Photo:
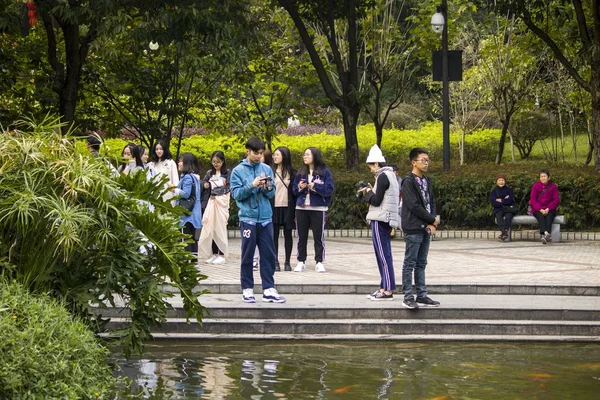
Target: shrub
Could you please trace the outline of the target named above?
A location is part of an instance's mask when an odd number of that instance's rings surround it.
[[[421,108],[411,104],[405,103],[401,103],[398,107],[390,111],[384,127],[387,129],[418,129],[422,123],[426,121],[427,117],[426,113]]]
[[[470,229],[495,227],[489,196],[491,190],[495,184],[496,173],[502,172],[507,176],[507,185],[513,189],[516,201],[519,205],[521,215],[526,213],[531,186],[538,178],[539,164],[516,164],[499,166],[492,164],[481,164],[463,167],[447,173],[437,171],[431,174],[433,179],[438,209],[445,227]],[[600,228],[600,210],[597,206],[597,200],[600,195],[600,177],[594,172],[592,167],[579,167],[575,169],[570,166],[553,166],[551,170],[552,178],[559,188],[561,200],[557,213],[567,215],[567,230],[592,230]]]
[[[465,127],[467,131],[477,130],[482,129],[502,129],[502,124],[498,118],[497,113],[493,110],[477,110],[469,113],[468,112],[467,119],[465,122]]]
[[[63,306],[43,295],[31,295],[20,285],[15,282],[7,283],[5,279],[0,279],[0,399],[109,399],[114,397],[119,385],[108,364],[109,351],[99,344],[91,331],[81,322],[71,316]]]
[[[478,163],[490,161],[495,159],[498,150],[500,135],[497,130],[484,129],[473,132],[465,137],[465,163]]]
[[[554,127],[552,122],[548,115],[534,111],[526,111],[515,115],[511,120],[511,124],[510,131],[513,138],[515,147],[518,149],[521,158],[525,159],[529,157],[533,148],[537,141],[542,140],[550,136]]]
[[[495,229],[489,195],[495,183],[496,174],[501,172],[507,175],[507,183],[513,190],[522,215],[526,213],[531,185],[537,180],[539,165],[535,164],[504,165],[500,166],[489,163],[456,168],[446,173],[441,171],[441,166],[436,166],[429,175],[433,181],[437,210],[443,221],[442,229]],[[596,230],[600,228],[600,210],[597,206],[597,200],[600,196],[600,177],[596,175],[591,167],[581,167],[576,170],[569,166],[561,167],[555,166],[550,170],[559,188],[561,199],[559,213],[567,216],[567,230]],[[373,183],[374,179],[365,167],[359,172],[348,172],[340,168],[331,169],[336,188],[327,215],[327,229],[358,229],[367,227],[366,221],[367,205],[355,197],[357,183],[362,179]],[[232,200],[229,224],[230,229],[238,229],[237,206]],[[400,165],[401,177],[409,173],[409,165]]]
[[[23,121],[19,123],[19,136],[0,135],[0,259],[7,258],[15,267],[7,270],[0,263],[0,272],[25,285],[31,292],[48,293],[63,300],[70,309],[100,331],[104,320],[93,315],[92,305],[103,306],[119,295],[131,310],[131,325],[115,334],[120,340],[126,356],[132,351],[141,352],[143,341],[149,338],[151,329],[165,319],[170,304],[165,300],[173,295],[162,287],[167,279],[179,290],[189,317],[201,318],[203,309],[194,290],[203,276],[196,270],[194,257],[184,249],[186,237],[180,232],[179,219],[183,209],[162,200],[163,182],[147,180],[144,173],[113,177],[104,160],[79,153],[72,138],[61,135],[57,120],[47,120],[39,124]]]
[[[458,228],[494,228],[488,196],[495,182],[495,176],[499,171],[509,175],[509,182],[521,204],[524,214],[530,187],[537,178],[540,163],[528,163],[510,164],[500,166],[490,163],[496,156],[500,132],[495,129],[480,130],[466,136],[466,162],[474,164],[457,167],[455,163],[450,173],[441,173],[442,145],[442,124],[437,122],[424,123],[418,130],[385,129],[383,134],[382,149],[388,162],[398,164],[403,175],[409,171],[408,152],[412,147],[424,147],[430,149],[430,156],[434,162],[430,169],[432,178],[436,181],[436,196],[445,227]],[[327,216],[329,228],[333,229],[365,227],[364,218],[366,211],[354,196],[356,183],[362,179],[372,179],[365,166],[355,173],[346,172],[344,156],[344,136],[321,134],[290,137],[281,135],[276,138],[275,145],[287,145],[291,150],[295,167],[301,164],[301,155],[306,147],[314,145],[322,149],[325,159],[334,176],[336,190]],[[569,218],[567,229],[600,229],[600,211],[597,206],[599,182],[594,170],[588,167],[557,166],[552,168],[553,176],[557,178],[562,200],[559,212]],[[360,163],[366,159],[368,151],[375,141],[375,129],[371,123],[357,127]],[[208,141],[198,136],[184,140],[183,149],[191,143],[204,154],[210,154],[214,149],[221,148],[220,138],[213,137]],[[226,152],[229,166],[233,166],[244,156],[243,143],[230,146]],[[237,228],[237,209],[233,201],[229,227]],[[458,148],[459,135],[452,134],[451,146]]]

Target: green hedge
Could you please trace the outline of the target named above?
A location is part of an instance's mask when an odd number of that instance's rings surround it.
[[[118,380],[114,377],[108,363],[109,351],[99,344],[93,333],[81,322],[76,320],[57,302],[45,296],[31,295],[22,287],[16,283],[7,283],[4,279],[0,279],[0,399],[113,399],[117,393]]]
[[[411,169],[406,157],[412,147],[424,147],[429,149],[433,161],[431,175],[435,185],[439,212],[446,228],[462,228],[466,229],[493,228],[494,224],[488,197],[490,190],[494,186],[497,173],[507,174],[508,183],[514,190],[522,212],[526,212],[528,196],[531,185],[537,180],[538,170],[546,164],[539,161],[520,161],[515,164],[496,165],[482,160],[494,160],[499,134],[498,130],[482,130],[467,136],[466,151],[467,159],[477,163],[461,166],[453,159],[451,173],[441,173],[441,128],[439,123],[427,123],[421,129],[413,131],[392,129],[384,131],[382,147],[387,160],[399,164],[403,175]],[[319,134],[302,136],[279,136],[275,145],[283,144],[291,149],[295,166],[300,165],[301,155],[305,148],[313,145],[322,149],[326,161],[334,175],[336,191],[328,216],[328,227],[334,229],[340,229],[365,227],[366,207],[355,198],[355,189],[358,181],[372,178],[365,165],[359,172],[346,172],[344,165],[344,136]],[[568,216],[567,230],[594,230],[600,228],[600,212],[598,204],[600,182],[598,174],[590,167],[571,165],[559,165],[549,167],[561,193],[562,199],[559,213]],[[219,138],[208,135],[191,137],[183,141],[182,151],[191,151],[205,161],[203,167],[208,168],[207,160],[213,150],[219,148],[224,149],[230,166],[234,166],[244,153],[243,143],[235,138]],[[360,159],[365,161],[369,149],[375,141],[375,133],[371,124],[358,127]],[[233,201],[229,225],[232,229],[237,226],[237,210]],[[450,136],[453,149],[457,146],[458,134]],[[111,148],[115,147],[115,142],[107,141]],[[120,150],[124,142],[119,142],[117,146]],[[453,150],[454,156],[459,153]]]
[[[424,147],[430,150],[432,159],[442,159],[441,123],[429,122],[424,124],[418,129],[409,130],[391,129],[384,129],[382,144],[382,148],[389,162],[396,163],[406,159],[409,151],[415,147]],[[323,132],[317,134],[293,136],[279,135],[274,139],[273,148],[283,144],[291,149],[294,165],[299,165],[302,160],[302,154],[307,147],[315,146],[321,149],[328,165],[337,168],[345,168],[345,139],[343,135],[331,135]],[[213,134],[191,136],[182,140],[181,152],[191,152],[197,156],[201,164],[205,168],[209,167],[209,158],[214,150],[221,150],[225,153],[228,163],[233,165],[245,156],[244,139],[238,136],[225,136]],[[467,136],[466,143],[467,160],[493,160],[497,150],[498,139],[500,135],[498,130],[482,130]],[[376,136],[373,124],[367,124],[357,127],[357,137],[359,145],[359,160],[365,160],[371,147],[376,141]],[[106,139],[106,153],[113,157],[120,157],[123,147],[129,142],[123,139]],[[451,134],[451,143],[454,155],[458,154],[459,134]],[[175,140],[170,148],[175,155]]]
[[[526,213],[531,185],[538,179],[538,171],[541,167],[534,164],[503,165],[483,164],[478,166],[456,167],[448,173],[441,172],[439,165],[431,171],[430,175],[433,181],[438,212],[441,216],[443,222],[442,229],[494,229],[495,225],[489,200],[489,194],[495,184],[495,178],[498,173],[506,174],[508,185],[513,189],[522,214]],[[566,231],[600,230],[600,209],[597,202],[600,197],[600,177],[589,167],[584,167],[556,166],[550,168],[552,178],[558,186],[561,197],[561,202],[558,212],[567,216]],[[327,214],[327,225],[329,229],[358,229],[367,227],[366,220],[367,206],[355,197],[357,183],[361,180],[374,181],[365,166],[360,172],[352,173],[337,169],[332,170],[335,183],[335,191],[330,208]],[[238,226],[237,208],[232,200],[229,225],[232,230]],[[403,176],[410,170],[408,165],[400,165]]]
[[[432,175],[437,197],[438,209],[446,226],[456,228],[489,228],[494,226],[488,195],[495,184],[495,178],[498,173],[507,175],[507,185],[513,188],[522,215],[526,213],[531,185],[538,179],[538,170],[544,166],[534,163],[522,163],[511,165],[501,165],[487,164],[465,167],[457,167],[449,173],[434,172]],[[597,202],[600,197],[600,177],[591,167],[551,166],[552,179],[558,186],[561,198],[558,213],[566,215],[567,221],[566,230],[578,231],[585,230],[596,230],[600,228],[600,209]]]

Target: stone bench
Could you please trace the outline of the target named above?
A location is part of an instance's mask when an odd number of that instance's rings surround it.
[[[560,225],[566,224],[566,215],[556,215],[553,222],[551,230],[551,234],[552,242],[560,243]],[[538,221],[534,216],[526,215],[515,215],[512,220],[511,225],[533,225],[538,226]],[[509,240],[511,237],[511,230],[509,230],[508,234]]]

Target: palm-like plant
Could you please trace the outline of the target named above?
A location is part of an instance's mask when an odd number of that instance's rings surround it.
[[[127,357],[131,351],[141,352],[143,340],[150,336],[150,329],[164,321],[169,304],[166,300],[172,294],[163,288],[166,279],[180,291],[188,317],[196,317],[200,322],[203,311],[194,289],[204,277],[196,270],[194,258],[185,250],[178,224],[181,209],[172,207],[162,200],[164,182],[146,179],[145,173],[114,177],[105,161],[77,151],[74,137],[61,135],[59,118],[46,117],[41,123],[23,120],[18,123],[16,132],[0,135],[0,271],[4,275],[17,280],[34,292],[47,292],[66,301],[71,310],[84,317],[99,331],[105,321],[94,315],[92,307],[112,303],[115,296],[124,299],[131,312],[132,324],[117,333]]]

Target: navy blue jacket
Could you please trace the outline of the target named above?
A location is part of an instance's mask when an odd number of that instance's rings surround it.
[[[514,194],[512,189],[506,185],[501,188],[496,186],[490,191],[490,200],[492,207],[493,205],[493,210],[494,214],[502,210],[502,206],[506,205],[510,205],[514,203]],[[496,201],[497,198],[502,198],[502,203]]]
[[[317,174],[313,172],[313,182],[315,183],[313,189],[310,194],[310,206],[314,206],[318,207],[329,206],[334,189],[334,182],[331,173],[327,168],[323,168],[321,174]],[[297,173],[295,177],[292,188],[293,192],[296,197],[296,206],[303,206],[306,196],[308,188],[300,190],[298,186],[301,180],[307,181],[308,178],[306,174]]]

